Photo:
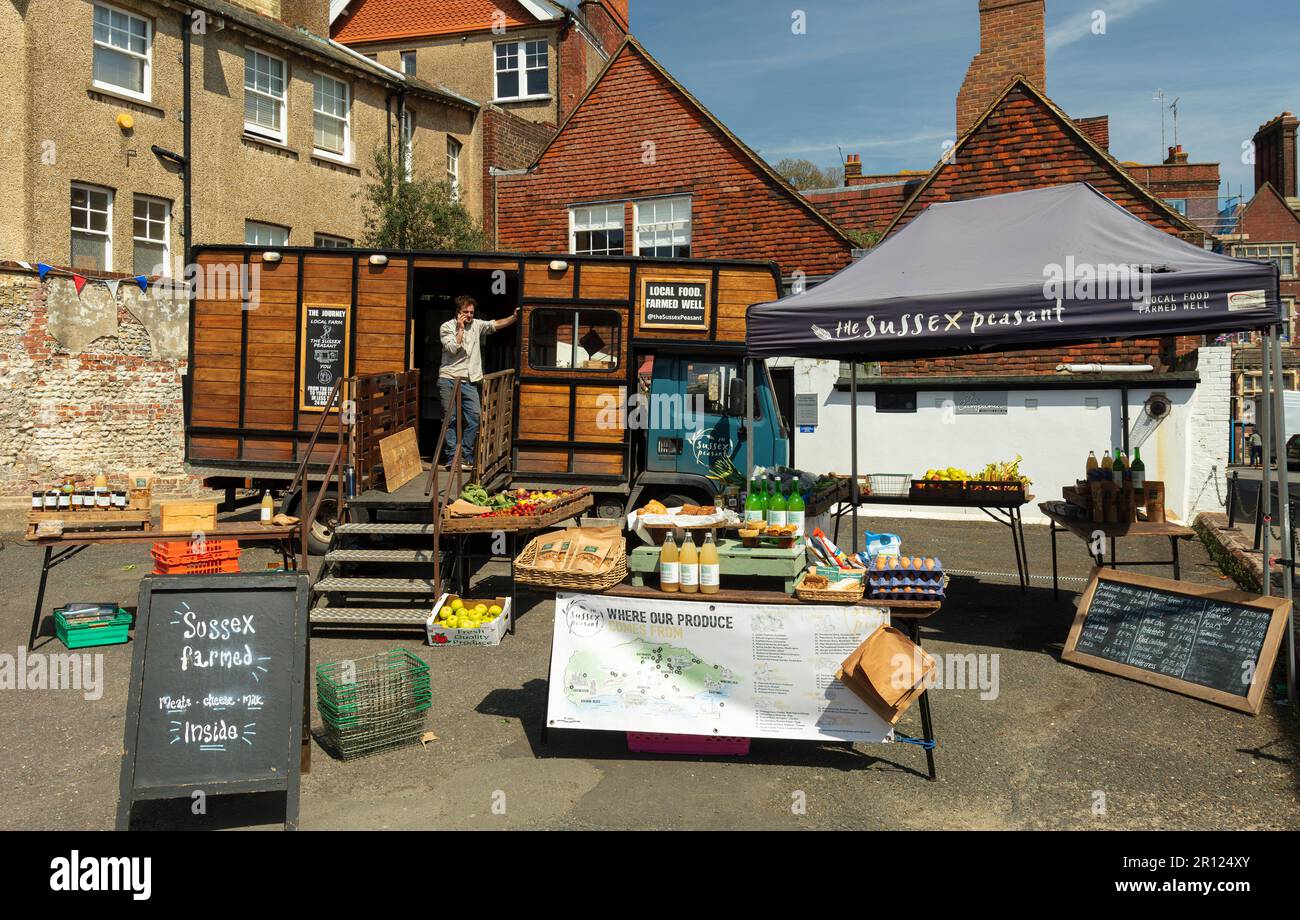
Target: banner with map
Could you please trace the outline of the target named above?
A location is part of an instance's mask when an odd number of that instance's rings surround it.
[[[890,727],[833,677],[840,664],[874,629],[889,622],[887,610],[867,607],[733,605],[683,601],[562,594],[557,597],[548,698],[548,725],[554,728],[882,743],[894,739]]]

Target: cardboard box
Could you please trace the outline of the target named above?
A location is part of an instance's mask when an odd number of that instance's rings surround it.
[[[193,532],[207,532],[215,529],[217,521],[217,503],[213,501],[174,501],[162,503],[160,507],[160,527],[162,531],[172,533]]]
[[[477,629],[448,629],[438,624],[438,612],[460,596],[453,594],[442,594],[426,623],[427,642],[432,646],[499,646],[514,616],[509,598],[474,598],[461,600],[487,603],[490,607],[494,604],[502,607],[503,613],[493,621]]]

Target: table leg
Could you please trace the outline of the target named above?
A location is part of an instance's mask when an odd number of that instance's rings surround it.
[[[1057,529],[1054,520],[1049,520],[1049,526],[1051,542],[1053,591],[1053,600],[1059,600],[1058,566],[1057,549]]]
[[[1110,537],[1110,549],[1111,567],[1114,571],[1117,567],[1116,537]]]
[[[517,532],[512,531],[508,535],[508,551],[510,555],[510,602],[511,612],[508,627],[509,635],[514,636],[516,632],[516,620],[518,613],[518,595],[515,577],[515,560],[517,553]]]
[[[46,590],[48,574],[51,564],[52,546],[45,546],[43,560],[28,645],[29,650],[33,647],[37,637],[42,617],[43,602]]]
[[[1179,539],[1176,537],[1170,537],[1173,559],[1173,564],[1174,580],[1178,581],[1181,580],[1181,574],[1179,552]]]
[[[926,752],[928,775],[929,780],[935,781],[937,776],[934,753],[934,748],[936,740],[934,736],[933,723],[927,689],[920,696],[918,702],[922,723],[923,741],[927,742],[926,747]],[[907,620],[907,630],[912,640],[919,648],[921,644],[919,624],[917,620]]]

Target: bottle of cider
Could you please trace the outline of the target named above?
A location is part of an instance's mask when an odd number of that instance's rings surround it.
[[[689,532],[686,533],[679,556],[679,580],[681,593],[689,594],[698,593],[700,575],[699,558],[694,541]]]
[[[745,521],[751,523],[760,523],[765,520],[766,510],[766,501],[765,494],[760,485],[760,481],[756,478],[751,482],[745,505]]]
[[[1131,467],[1132,483],[1135,490],[1140,490],[1144,488],[1145,484],[1145,465],[1140,456],[1140,448],[1134,447],[1134,459]]]
[[[1100,467],[1094,451],[1090,451],[1086,463],[1086,472],[1085,479],[1090,482],[1096,481]]]
[[[785,526],[787,522],[788,503],[781,480],[779,478],[774,484],[771,500],[770,498],[767,520],[770,526]]]
[[[675,593],[679,591],[680,584],[679,563],[679,554],[672,533],[668,532],[661,550],[659,565],[661,590],[668,593]]]
[[[805,503],[800,491],[798,482],[796,479],[787,506],[787,525],[792,525],[796,527],[796,537],[803,537],[805,533]]]
[[[717,594],[720,588],[720,564],[713,532],[709,531],[706,535],[705,542],[699,553],[699,589],[701,594]]]
[[[1125,469],[1124,464],[1123,455],[1119,448],[1115,448],[1114,457],[1111,470],[1113,482],[1118,486],[1123,486]]]

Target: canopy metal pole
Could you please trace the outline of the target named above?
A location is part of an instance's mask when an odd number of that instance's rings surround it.
[[[858,511],[859,499],[858,443],[858,364],[856,360],[850,362],[852,367],[850,392],[851,396],[851,487],[852,521],[852,554],[856,556],[858,551],[859,527]]]
[[[749,359],[746,377],[746,411],[745,424],[746,446],[746,489],[752,488],[754,476],[754,436],[753,425],[755,410],[755,398],[754,382],[756,362],[754,359]]]
[[[1271,351],[1272,371],[1272,401],[1276,422],[1274,439],[1278,461],[1277,478],[1279,501],[1279,518],[1282,536],[1280,541],[1283,576],[1283,597],[1289,602],[1293,601],[1295,572],[1291,528],[1287,441],[1289,434],[1285,424],[1284,383],[1280,335],[1280,329],[1274,326]],[[1293,707],[1297,704],[1294,607],[1288,616],[1287,635],[1287,676],[1288,700]]]
[[[1262,592],[1265,597],[1272,594],[1270,550],[1272,523],[1272,437],[1273,407],[1271,377],[1271,329],[1266,329],[1261,332],[1260,344],[1261,364],[1261,400],[1257,400],[1257,414],[1262,415],[1262,469],[1259,502],[1263,510],[1262,547]],[[1262,413],[1258,408],[1262,401]]]

